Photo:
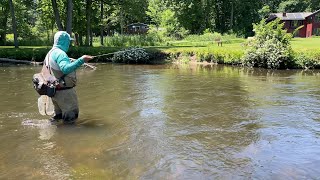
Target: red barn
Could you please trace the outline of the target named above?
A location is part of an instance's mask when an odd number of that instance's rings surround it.
[[[276,13],[270,14],[270,15],[267,20],[267,22],[269,22],[277,18],[281,19],[281,21],[285,23],[284,26],[288,33],[293,33],[293,31],[297,28],[301,26],[304,26],[293,36],[298,37],[310,37],[314,35],[320,36],[320,10],[319,10],[312,13],[308,12],[298,13]]]

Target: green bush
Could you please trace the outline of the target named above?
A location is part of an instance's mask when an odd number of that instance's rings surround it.
[[[17,49],[13,48],[4,48],[0,49],[0,57],[5,58],[20,60],[27,60],[40,62],[43,61],[47,53],[50,49],[48,48],[21,48]]]
[[[309,56],[306,56],[306,55],[302,53],[303,54],[299,53],[301,54],[296,54],[294,58],[294,62],[296,63],[297,68],[310,69],[317,68],[315,67],[319,66],[319,62]]]
[[[121,51],[119,51],[115,53],[112,59],[112,62],[117,63],[135,64],[144,64],[149,62],[150,60],[149,55],[144,48],[129,48]]]
[[[112,61],[122,63],[145,63],[149,64],[151,63],[155,64],[164,63],[164,59],[167,59],[167,54],[156,49],[152,49],[150,48],[146,50],[141,48],[134,48],[126,49],[119,52],[120,48],[114,47],[71,47],[67,54],[72,58],[78,58],[85,54],[96,56],[95,55],[109,54],[108,55],[95,58],[94,61],[97,62],[110,62]],[[26,60],[40,62],[44,60],[46,55],[51,48],[51,47],[46,48],[0,48],[0,58],[6,58],[20,60]]]
[[[282,29],[284,24],[280,24],[280,20],[278,19],[267,24],[264,19],[258,24],[254,24],[254,30],[256,34],[251,47],[247,51],[243,59],[243,64],[248,66],[257,67],[261,67],[274,69],[278,69],[289,68],[293,66],[291,54],[292,52],[290,41],[292,37],[291,34],[287,34],[285,30]]]

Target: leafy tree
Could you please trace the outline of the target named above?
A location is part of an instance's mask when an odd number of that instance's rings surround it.
[[[161,17],[163,10],[164,12],[165,7],[163,7],[163,1],[161,0],[149,0],[148,5],[148,11],[147,9],[146,14],[150,17],[152,24],[153,22],[156,27],[160,27],[159,26],[161,22]]]
[[[292,52],[290,41],[293,35],[287,33],[283,28],[284,24],[280,24],[280,19],[278,19],[267,24],[265,20],[261,20],[259,24],[254,24],[255,38],[251,48],[246,52],[245,56],[243,61],[245,65],[256,67],[262,67],[275,69],[292,67],[292,64],[290,55]]]
[[[320,1],[318,0],[311,0],[310,5],[311,12],[312,11],[320,10]]]
[[[168,9],[161,14],[161,24],[160,24],[165,30],[165,35],[168,36],[172,35],[176,33],[178,29],[178,21],[176,17],[175,18],[175,14],[172,10]]]
[[[46,32],[47,40],[50,41],[50,35],[54,33],[53,32],[55,21],[55,19],[53,11],[52,4],[51,0],[43,0],[38,2],[37,15],[38,13],[36,27],[37,27],[37,31],[42,32]],[[50,33],[51,30],[51,34]]]
[[[306,11],[306,10],[309,6],[310,5],[310,1],[308,0],[300,1],[302,0],[288,0],[281,2],[279,5],[278,12],[302,12]]]
[[[270,6],[266,5],[267,6],[263,6],[259,11],[258,10],[259,14],[261,20],[265,18],[267,18],[267,16],[271,13]]]

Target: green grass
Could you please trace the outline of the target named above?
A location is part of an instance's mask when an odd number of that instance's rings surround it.
[[[320,38],[314,37],[312,38],[296,38],[292,39],[292,47],[294,51],[299,51],[303,52],[308,51],[315,51],[315,50],[319,51],[320,49]]]
[[[242,38],[228,37],[223,42],[223,46],[218,46],[214,39],[210,38],[197,38],[195,35],[184,40],[176,41],[172,40],[157,44],[157,46],[146,43],[145,48],[151,50],[159,50],[164,53],[168,54],[173,57],[177,57],[181,55],[188,57],[189,56],[196,55],[196,61],[210,61],[229,64],[237,64],[248,47],[244,45],[247,40]],[[13,46],[0,46],[0,57],[15,58],[17,59],[42,61],[50,46],[22,46],[18,49],[14,49]],[[296,38],[292,39],[292,46],[294,53],[294,57],[298,57],[301,56],[320,62],[320,37],[313,37],[311,38]],[[106,46],[102,47],[96,41],[93,48],[89,47],[80,47],[72,48],[68,54],[72,57],[79,57],[83,54],[87,54],[94,55],[115,52],[125,47]],[[142,42],[139,36],[135,36],[130,39],[126,36],[127,40],[132,40],[138,44]],[[119,41],[119,38],[114,39]]]
[[[218,47],[216,42],[215,41],[210,39],[205,39],[207,40],[197,41],[190,40],[190,41],[185,40],[177,41],[169,41],[161,45],[155,46],[151,46],[153,47],[165,50],[170,50],[175,51],[181,49],[191,49],[189,48],[196,49],[194,48],[201,50],[205,48],[216,48],[221,49],[221,47]],[[319,51],[320,49],[320,38],[318,37],[314,37],[312,38],[296,38],[292,39],[292,47],[294,51],[313,51],[315,50]],[[247,48],[242,44],[247,41],[246,40],[241,38],[236,38],[232,39],[230,39],[226,42],[223,42],[223,46],[222,49],[232,49],[243,50],[243,51]],[[20,46],[20,48],[49,48],[52,46]],[[101,47],[97,40],[96,40],[94,44],[94,47]],[[13,46],[0,46],[0,48],[13,48]],[[152,47],[148,45],[144,47]],[[103,48],[107,48],[111,46],[107,46]]]

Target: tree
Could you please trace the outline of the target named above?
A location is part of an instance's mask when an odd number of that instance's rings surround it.
[[[303,1],[299,0],[288,0],[281,2],[279,5],[278,12],[302,12],[306,11],[310,4],[311,3],[307,0]]]
[[[41,0],[43,1],[39,1],[37,11],[37,30],[40,32],[46,32],[47,40],[48,41],[50,41],[50,30],[52,35],[55,23],[55,18],[53,12],[52,4],[51,0]]]
[[[172,10],[168,9],[164,11],[161,16],[161,27],[165,28],[165,35],[167,36],[174,35],[177,31],[179,27],[178,19],[176,18],[175,14]]]
[[[0,0],[1,4],[0,2],[0,45],[6,45],[6,37],[7,27],[7,23],[9,11],[9,5],[8,1],[4,0]]]
[[[259,11],[260,20],[265,19],[263,18],[267,18],[267,16],[269,16],[271,12],[270,8],[267,4],[266,6],[263,6],[262,9],[259,10],[258,13]]]
[[[15,14],[14,6],[12,0],[9,0],[10,11],[11,11],[12,24],[14,36],[14,44],[15,48],[19,48],[18,41],[18,37],[17,28]]]
[[[87,46],[91,45],[89,46],[93,45],[89,42],[91,42],[90,38],[91,36],[91,13],[92,9],[91,8],[92,4],[92,0],[86,0],[86,36],[85,45]]]
[[[161,22],[161,15],[165,8],[164,6],[163,8],[163,1],[161,0],[149,0],[148,5],[148,11],[147,9],[146,13],[150,18],[152,23],[154,23],[154,25],[158,28]]]
[[[104,30],[103,26],[104,14],[103,4],[103,0],[100,0],[100,43],[103,47],[104,43],[103,37],[104,35]]]
[[[63,27],[61,21],[60,14],[58,9],[56,0],[52,0],[52,7],[54,12],[56,24],[57,24],[58,28],[59,31],[63,31],[64,28]]]
[[[311,0],[311,5],[310,3],[311,9],[310,7],[311,11],[313,11],[320,10],[320,1],[318,0]]]
[[[66,30],[68,34],[72,35],[72,18],[73,4],[72,0],[68,0],[67,3],[67,21]]]

